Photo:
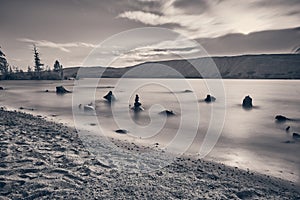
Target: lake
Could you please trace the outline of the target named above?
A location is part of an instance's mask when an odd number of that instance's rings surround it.
[[[102,136],[120,138],[128,141],[132,140],[150,144],[159,143],[160,147],[178,153],[184,153],[190,155],[197,155],[232,166],[248,169],[289,180],[295,182],[299,182],[300,156],[300,141],[294,140],[292,136],[294,132],[300,133],[300,89],[298,80],[240,80],[164,79],[100,79],[83,79],[75,81],[1,81],[0,85],[6,89],[0,92],[0,105],[13,109],[24,107],[23,111],[39,115],[47,116],[47,120],[52,120],[87,131],[91,134],[101,134]],[[241,107],[241,102],[246,95],[250,95],[253,99],[254,109],[246,110]],[[143,112],[135,113],[131,111],[136,93],[138,94],[144,110]],[[111,89],[117,100],[109,105],[102,97]],[[54,88],[58,85],[62,85],[73,93],[62,95],[57,95]],[[295,120],[277,124],[274,117],[280,114]],[[90,103],[96,108],[96,112],[85,112],[79,104],[85,105]],[[212,103],[207,103],[203,101],[208,93],[216,97],[216,101]],[[166,109],[172,110],[176,115],[169,117],[158,113]],[[128,129],[128,134],[122,135],[114,132],[118,129]],[[285,131],[289,125],[290,129]]]

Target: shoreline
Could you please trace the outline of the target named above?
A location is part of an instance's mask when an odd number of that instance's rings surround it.
[[[267,176],[278,178],[292,183],[300,186],[299,172],[298,168],[285,168],[281,166],[280,168],[273,167],[273,165],[269,165],[264,168],[258,167],[249,166],[244,163],[240,164],[239,162],[233,162],[235,158],[229,158],[219,157],[215,155],[221,150],[218,150],[212,154],[208,155],[203,159],[209,162],[211,161],[214,162],[224,164],[229,167],[237,167],[245,171],[249,170],[253,172],[261,174]],[[164,144],[155,142],[143,141],[138,141],[127,134],[116,134],[115,131],[109,130],[113,132],[113,135],[107,135],[102,137],[108,138],[110,142],[114,143],[118,147],[120,147],[126,150],[129,148],[133,150],[132,148],[136,148],[134,149],[141,152],[149,151],[149,149],[155,149],[154,153],[155,152],[164,152],[161,148]],[[86,124],[86,126],[81,129],[76,129],[72,119],[71,121],[61,115],[54,114],[55,112],[43,112],[38,109],[22,109],[12,106],[10,106],[5,109],[11,111],[23,112],[27,114],[32,115],[36,117],[45,119],[45,120],[63,125],[80,132],[82,131],[88,134],[95,131],[88,128],[94,129],[94,124]],[[198,159],[197,154],[188,152],[186,152],[182,155],[178,155],[176,156],[186,156]],[[109,150],[104,150],[109,152],[110,156],[117,156],[118,152],[111,153]],[[254,166],[260,166],[259,160]],[[289,171],[285,171],[283,174],[283,169],[289,169]],[[90,141],[85,141],[82,137],[83,143]],[[140,159],[142,157],[138,158],[133,156],[132,158]],[[97,150],[93,153],[97,154]],[[112,159],[116,161],[116,157]],[[105,157],[106,158],[105,154],[101,154]],[[173,154],[172,157],[177,157]],[[98,157],[99,160],[103,159]],[[215,149],[219,149],[216,146]],[[167,153],[172,154],[171,152]]]
[[[0,120],[1,135],[0,140],[1,155],[0,174],[0,197],[4,199],[17,198],[27,199],[42,198],[61,198],[66,196],[77,199],[110,198],[108,199],[129,197],[138,198],[210,198],[233,199],[258,198],[291,199],[300,198],[300,186],[288,181],[249,171],[242,170],[235,167],[230,167],[220,163],[196,159],[186,156],[178,157],[174,162],[163,168],[146,174],[121,172],[100,162],[86,150],[75,129],[28,114],[15,111],[1,111]]]

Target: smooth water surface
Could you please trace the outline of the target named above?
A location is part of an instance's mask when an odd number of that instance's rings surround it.
[[[230,165],[252,170],[293,181],[299,183],[300,155],[300,141],[293,139],[292,134],[300,131],[300,89],[298,80],[222,80],[225,93],[224,99],[217,93],[211,94],[217,98],[216,102],[207,105],[203,100],[208,92],[207,81],[199,79],[182,80],[174,79],[128,79],[118,86],[118,79],[102,79],[96,88],[92,83],[99,80],[88,80],[81,86],[79,82],[67,81],[2,81],[0,85],[6,89],[0,92],[0,105],[16,109],[23,107],[23,111],[45,115],[50,119],[74,126],[74,114],[77,119],[76,126],[93,132],[99,132],[107,136],[126,138],[133,138],[152,143],[157,142],[167,147],[179,128],[184,129],[185,137],[192,141],[192,145],[188,146],[187,154],[197,154],[200,148],[212,118],[213,110],[223,109],[225,104],[225,120],[221,121],[223,117],[213,116],[223,128],[218,142],[207,158]],[[141,103],[145,110],[137,115],[130,111],[130,107],[133,106],[135,94],[139,94]],[[253,99],[254,109],[246,110],[241,107],[241,102],[246,95],[250,95]],[[118,100],[110,105],[102,98],[111,89]],[[96,114],[83,112],[83,107],[79,108],[79,104],[85,105],[92,102],[96,109]],[[57,85],[62,85],[75,93],[58,95],[54,92]],[[274,117],[279,114],[283,115],[296,120],[283,123],[276,123]],[[165,109],[172,110],[176,115],[168,118],[157,113]],[[120,128],[129,130],[129,134],[125,136],[116,134],[115,130]],[[195,124],[200,124],[195,135],[192,129]],[[290,125],[289,131],[284,130]],[[180,141],[174,144],[180,146]],[[194,107],[195,101],[198,108]],[[184,91],[188,89],[193,92]],[[46,88],[50,92],[45,92]]]

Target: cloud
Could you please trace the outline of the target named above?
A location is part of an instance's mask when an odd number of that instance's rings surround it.
[[[167,60],[176,59],[188,59],[192,58],[199,57],[204,53],[195,41],[192,41],[182,37],[179,37],[172,40],[166,40],[164,41],[142,46],[137,46],[130,50],[125,50],[118,52],[120,53],[112,64],[115,67],[127,65],[127,66],[141,63],[151,61]]]
[[[80,47],[91,48],[96,48],[97,46],[93,44],[80,42],[66,43],[57,43],[45,40],[34,40],[26,38],[20,38],[16,40],[23,42],[38,45],[36,46],[42,47],[53,48],[58,49],[65,52],[70,52],[72,51],[68,48],[76,48]]]
[[[171,19],[164,16],[162,16],[152,13],[141,11],[128,11],[118,15],[118,18],[125,18],[139,22],[141,22],[148,25],[152,25],[154,26],[161,25],[170,24],[174,23],[174,20]]]
[[[300,28],[294,28],[288,29],[264,31],[247,34],[230,34],[223,36],[215,38],[200,38],[196,40],[210,53],[214,55],[230,55],[249,54],[274,53],[293,53],[296,49],[300,47],[300,43],[296,43],[300,40]]]
[[[189,14],[200,14],[207,11],[209,8],[210,10],[210,3],[205,0],[177,0],[172,4],[177,8],[185,10],[183,11]]]
[[[270,4],[266,4],[261,0],[257,1],[257,0],[242,1],[232,0],[223,1],[217,0],[166,0],[161,6],[156,8],[163,14],[158,14],[151,12],[147,12],[142,9],[128,10],[119,14],[117,18],[121,18],[154,26],[164,26],[168,24],[172,24],[179,25],[172,28],[172,29],[187,36],[194,39],[196,38],[207,37],[209,38],[218,37],[231,33],[238,33],[247,34],[259,31],[292,28],[298,25],[300,20],[299,1],[293,0],[288,1],[278,0],[271,1],[267,0]]]

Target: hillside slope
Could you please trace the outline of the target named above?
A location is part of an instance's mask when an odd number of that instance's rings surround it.
[[[127,77],[144,78],[178,78],[182,77],[191,78],[215,78],[219,77],[215,70],[211,70],[215,64],[222,78],[259,79],[300,79],[300,54],[269,54],[267,55],[248,55],[225,57],[212,57],[214,64],[210,58],[202,58],[192,59],[188,61],[184,60],[174,60],[154,62],[148,62],[124,68],[120,68],[88,67],[81,68],[80,77],[95,77],[118,78],[123,76]],[[74,76],[79,67],[75,68],[66,68],[64,72],[65,76]]]

